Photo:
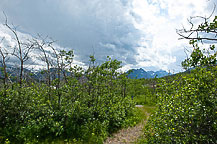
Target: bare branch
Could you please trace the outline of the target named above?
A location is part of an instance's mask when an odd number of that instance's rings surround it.
[[[8,58],[8,53],[6,52],[5,54],[2,50],[2,48],[0,45],[0,53],[2,57],[2,59],[0,61],[2,64],[4,76],[3,81],[4,81],[4,85],[5,95],[6,93],[7,86],[8,76],[7,72],[6,67],[7,69],[6,61],[8,60],[7,56]],[[4,39],[3,37],[1,41],[0,42],[1,44]]]
[[[8,24],[8,20],[6,15],[3,11],[3,13],[5,17],[5,21],[4,26],[6,26],[13,34],[17,43],[17,45],[18,47],[15,46],[12,55],[16,56],[19,60],[20,62],[20,72],[19,81],[20,87],[22,87],[23,75],[23,67],[24,63],[23,54],[23,50],[21,46],[22,42],[20,40],[16,30],[16,27],[13,25],[14,28],[13,28]],[[17,53],[15,53],[16,51],[17,49]]]
[[[213,15],[216,8],[216,6],[215,4],[212,12],[209,17],[198,16],[190,17],[190,19],[188,19],[188,22],[190,26],[189,30],[183,27],[182,29],[176,31],[177,33],[181,38],[178,39],[182,39],[197,40],[203,42],[203,40],[212,41],[217,41],[217,28],[215,26],[211,27],[208,26],[212,24],[213,23],[209,22],[209,21],[212,16]],[[203,21],[203,22],[195,28],[195,26],[193,22],[191,21],[194,19],[198,19],[196,18],[204,20]],[[212,37],[208,37],[203,35],[205,33],[214,34],[214,37],[212,34]]]
[[[203,37],[194,37],[186,36],[180,33],[177,34],[181,36],[182,37],[178,39],[183,39],[196,40],[204,40],[217,41],[217,38],[213,38]],[[192,33],[191,32],[191,34],[192,34]]]
[[[27,45],[27,50],[24,54],[23,60],[25,61],[23,62],[27,61],[28,57],[29,54],[32,49],[33,51],[34,45],[33,43],[29,45]]]

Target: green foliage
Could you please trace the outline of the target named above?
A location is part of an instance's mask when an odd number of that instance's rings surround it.
[[[194,38],[189,41],[189,44],[193,46],[194,49],[193,50],[189,58],[185,59],[182,63],[183,68],[187,69],[189,68],[196,67],[201,66],[199,67],[208,66],[215,66],[217,63],[216,56],[217,58],[217,53],[215,49],[215,42],[217,39],[216,40],[214,35],[212,39],[212,34],[216,35],[217,25],[217,16],[216,15],[212,22],[208,22],[205,18],[205,22],[199,25],[197,29],[191,32],[197,32],[197,38]],[[207,39],[214,42],[210,44],[209,49],[205,49],[205,47],[202,51],[200,47],[199,48],[199,43],[203,42],[203,40],[208,40]],[[203,32],[211,35],[209,39],[209,37],[203,37],[198,34],[199,32]]]
[[[216,51],[215,53],[215,45],[210,45],[209,49],[207,50],[203,49],[202,51],[198,45],[198,42],[194,40],[191,40],[190,44],[192,44],[194,48],[192,54],[191,52],[190,58],[188,58],[182,62],[182,66],[186,69],[193,67],[204,66],[212,66],[217,64],[217,59],[216,61],[217,53]]]
[[[197,30],[200,31],[205,31],[206,33],[210,33],[216,31],[217,27],[217,16],[215,16],[213,20],[213,21],[210,22],[206,21],[203,23],[199,25]]]
[[[192,66],[195,70],[191,70],[189,74],[183,75],[178,75],[171,80],[167,81],[163,80],[158,90],[159,100],[156,113],[151,117],[148,123],[145,127],[145,137],[140,143],[210,143],[217,144],[217,135],[216,137],[217,130],[217,73],[216,58],[217,54],[215,50],[215,43],[211,44],[208,50],[204,49],[202,51],[198,44],[203,40],[199,36],[198,38],[189,40],[191,45],[192,45],[194,49],[189,58],[182,62],[182,66],[187,69]],[[215,31],[217,27],[216,22],[216,16],[214,21],[210,23],[206,22],[200,25],[196,31],[202,31],[208,33]]]
[[[141,105],[155,105],[157,101],[157,97],[155,89],[156,89],[157,79],[129,79],[128,86],[128,92],[129,94],[132,98],[136,104]]]
[[[68,81],[66,84],[62,82],[58,90],[55,86],[58,80],[52,82],[53,86],[49,88],[46,84],[40,83],[25,85],[21,88],[16,84],[10,85],[6,92],[6,95],[3,95],[3,90],[0,91],[0,142],[25,143],[40,143],[44,141],[50,142],[57,139],[74,139],[73,141],[96,143],[103,143],[104,139],[111,133],[121,128],[138,122],[139,120],[134,113],[135,109],[135,105],[131,98],[127,92],[127,80],[126,75],[118,72],[117,71],[121,64],[119,61],[108,58],[108,60],[102,64],[97,66],[94,63],[94,57],[90,57],[92,63],[89,68],[85,71],[77,67],[71,68],[72,73],[72,77],[67,77]]]
[[[172,84],[163,81],[160,89],[159,94],[161,101],[159,102],[157,111],[151,118],[148,124],[145,128],[145,135],[146,139],[142,142],[149,143],[216,143],[217,141],[216,132],[217,134],[217,106],[217,97],[216,93],[217,83],[217,72],[215,67],[212,71],[207,71],[207,69],[203,68],[194,70],[191,74],[181,77],[177,77],[173,80]]]

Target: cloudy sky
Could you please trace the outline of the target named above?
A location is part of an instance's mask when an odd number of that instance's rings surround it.
[[[127,70],[133,68],[142,68],[146,70],[158,70],[162,69],[172,72],[177,72],[182,71],[180,63],[186,56],[183,50],[189,46],[187,40],[178,40],[179,37],[176,33],[176,29],[180,29],[183,26],[187,26],[187,19],[191,16],[204,16],[208,17],[211,13],[214,7],[215,0],[0,0],[0,12],[5,12],[8,18],[9,23],[18,26],[17,30],[22,34],[28,36],[35,36],[39,33],[45,36],[49,36],[56,40],[58,46],[68,50],[73,49],[76,56],[76,63],[83,64],[88,64],[88,57],[94,54],[99,63],[106,60],[106,56],[110,56],[123,62],[123,70]],[[12,41],[5,27],[0,25],[0,37],[6,37],[7,41]],[[4,15],[0,13],[0,23],[4,23]]]

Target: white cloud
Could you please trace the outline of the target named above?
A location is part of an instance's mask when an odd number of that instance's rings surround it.
[[[134,24],[136,28],[143,32],[143,37],[141,38],[140,45],[137,49],[137,56],[136,54],[137,66],[135,67],[142,67],[147,68],[153,66],[158,69],[163,69],[168,71],[171,69],[177,68],[175,72],[182,70],[176,66],[183,60],[184,60],[185,56],[183,49],[184,49],[184,46],[188,46],[188,41],[184,40],[178,40],[179,36],[176,33],[176,29],[182,28],[182,23],[186,26],[188,18],[192,16],[208,16],[211,12],[210,10],[206,12],[206,8],[209,3],[204,0],[190,0],[186,1],[180,0],[159,0],[149,1],[133,0],[133,8],[132,12],[136,14],[141,20],[134,20]],[[179,59],[181,55],[182,59]],[[180,52],[182,53],[180,56]]]
[[[157,70],[162,69],[166,70],[175,69],[176,72],[180,70],[180,62],[185,58],[184,47],[188,45],[188,41],[178,40],[178,36],[175,31],[183,26],[181,25],[187,26],[187,18],[198,15],[207,16],[211,13],[215,0],[184,0],[102,0],[93,0],[89,1],[79,0],[66,0],[62,1],[58,0],[36,0],[38,1],[22,0],[17,1],[11,0],[0,0],[0,11],[4,10],[8,16],[9,21],[14,23],[16,25],[20,25],[19,31],[20,30],[33,34],[39,33],[44,35],[48,35],[57,40],[60,47],[67,49],[71,48],[75,50],[77,63],[82,62],[79,64],[88,64],[89,55],[94,54],[99,61],[99,63],[105,60],[108,55],[123,61],[124,68],[122,69],[141,68]],[[4,22],[4,18],[1,14],[0,21]],[[14,41],[9,40],[12,44]]]
[[[8,61],[6,62],[10,65],[17,66],[19,66],[19,62],[18,58],[12,55],[13,52],[15,47],[17,47],[17,42],[12,32],[5,26],[1,24],[0,25],[0,39],[2,40],[0,44],[1,48],[3,48],[3,53],[5,49],[5,52],[9,53],[8,57],[10,57]],[[24,67],[30,69],[38,70],[46,68],[46,64],[43,60],[42,62],[41,56],[43,56],[42,52],[36,49],[36,50],[31,51],[28,56],[29,56],[29,60],[24,63]],[[19,38],[21,43],[26,43],[28,39],[29,40],[32,40],[33,38],[31,35],[27,34],[17,31],[17,34]],[[80,58],[76,55],[75,55],[73,63],[73,65],[77,65],[81,66],[85,68],[85,64],[81,62],[78,59]],[[51,60],[55,61],[54,57],[50,54],[49,53],[53,53],[53,51],[51,48],[47,47],[45,47],[45,49],[48,53],[48,56],[52,59]],[[53,46],[57,51],[58,52],[59,50],[63,50],[64,48],[55,43],[54,42]],[[40,43],[41,39],[37,39],[39,42]]]

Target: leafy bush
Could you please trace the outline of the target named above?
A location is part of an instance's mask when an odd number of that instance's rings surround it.
[[[158,105],[158,110],[150,119],[147,126],[145,128],[145,135],[146,139],[142,142],[151,143],[217,143],[217,139],[216,135],[217,131],[217,92],[217,66],[211,70],[206,68],[198,68],[192,71],[191,74],[180,77],[175,78],[172,83],[167,83],[164,81],[160,88],[159,93],[160,101]]]

